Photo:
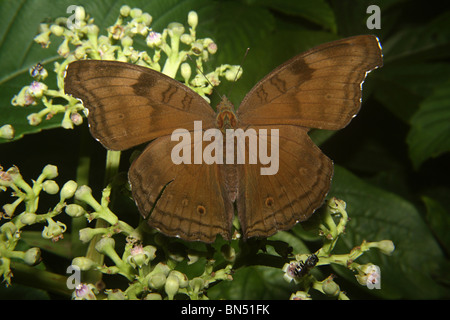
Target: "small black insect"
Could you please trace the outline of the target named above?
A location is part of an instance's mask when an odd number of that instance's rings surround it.
[[[293,274],[297,277],[300,278],[308,274],[312,268],[314,268],[316,264],[317,264],[319,260],[317,256],[318,255],[312,254],[307,258],[305,262],[301,261],[299,262],[297,267],[293,270]]]
[[[32,77],[36,77],[40,75],[44,68],[42,64],[39,63],[37,64],[31,69],[30,73]]]

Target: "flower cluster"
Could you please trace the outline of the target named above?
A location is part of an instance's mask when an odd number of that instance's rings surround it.
[[[53,165],[46,165],[37,179],[30,185],[23,178],[17,167],[12,167],[5,171],[0,167],[0,191],[11,190],[13,196],[16,200],[3,206],[2,218],[4,223],[0,226],[0,275],[8,286],[14,273],[11,269],[11,259],[18,259],[29,265],[35,265],[41,262],[41,252],[38,246],[22,251],[15,250],[19,240],[27,240],[27,226],[44,224],[41,234],[42,240],[34,239],[41,247],[48,247],[44,241],[57,242],[63,238],[67,228],[65,224],[57,219],[59,215],[65,213],[73,219],[85,218],[86,222],[101,221],[107,224],[102,227],[82,227],[78,231],[81,244],[93,244],[96,252],[109,258],[113,265],[100,264],[88,255],[73,258],[71,264],[83,272],[93,271],[109,274],[121,274],[131,283],[125,291],[118,289],[109,289],[102,293],[93,283],[81,283],[75,288],[72,299],[96,299],[100,295],[109,299],[132,299],[143,298],[152,299],[173,298],[178,294],[184,294],[193,299],[205,298],[204,292],[211,283],[222,280],[231,280],[231,264],[221,269],[215,269],[214,260],[207,261],[202,275],[190,279],[183,273],[175,269],[177,263],[187,258],[192,263],[198,260],[200,252],[190,252],[184,257],[171,250],[158,233],[154,245],[143,245],[145,221],[135,229],[120,219],[109,209],[109,201],[111,186],[104,188],[100,202],[95,199],[90,188],[84,185],[79,186],[74,180],[67,181],[60,189],[55,179],[58,175],[58,168]],[[42,191],[50,195],[59,196],[59,200],[54,208],[45,213],[39,213],[39,198]],[[117,252],[115,236],[120,234],[126,238],[126,244],[121,255]],[[168,260],[152,264],[157,257],[158,245],[167,256]],[[71,198],[75,203],[67,203]]]
[[[337,241],[344,232],[348,219],[345,202],[335,198],[329,200],[323,221],[324,223],[320,225],[320,234],[324,239],[322,247],[314,255],[302,254],[295,255],[295,260],[285,264],[283,268],[285,280],[289,282],[293,281],[304,289],[292,294],[291,299],[296,300],[303,300],[311,298],[309,291],[312,288],[330,297],[336,297],[339,299],[348,299],[345,293],[341,291],[339,286],[334,280],[334,276],[331,275],[322,281],[317,280],[315,276],[309,273],[314,266],[334,264],[343,266],[355,272],[358,283],[369,288],[380,288],[380,271],[379,267],[371,263],[363,265],[358,264],[355,260],[372,248],[377,248],[384,254],[391,255],[395,248],[393,242],[389,240],[384,240],[377,242],[364,242],[360,245],[354,248],[347,254],[331,254]],[[333,217],[337,215],[340,218],[337,225]],[[315,257],[313,264],[309,263],[311,257]]]
[[[48,75],[48,71],[40,63],[30,68],[30,74],[34,79],[31,84],[22,88],[19,93],[12,98],[11,103],[15,106],[25,107],[42,103],[44,108],[38,112],[34,112],[28,115],[27,119],[30,125],[37,126],[44,120],[48,120],[57,114],[63,113],[62,127],[68,129],[83,123],[83,117],[84,107],[78,100],[64,93],[64,76],[67,65],[72,61],[84,59],[111,60],[126,62],[148,67],[161,72],[173,78],[177,77],[178,69],[185,84],[209,101],[207,95],[212,93],[213,87],[220,84],[220,78],[224,77],[229,81],[236,81],[241,76],[241,69],[237,66],[225,64],[218,67],[213,71],[203,75],[203,63],[209,60],[209,56],[217,52],[217,44],[210,38],[199,39],[196,35],[196,30],[198,23],[198,14],[193,11],[189,12],[187,21],[189,26],[188,31],[182,24],[175,22],[171,23],[161,33],[151,28],[153,17],[137,8],[131,8],[126,5],[121,7],[119,15],[115,23],[106,29],[106,34],[102,35],[98,27],[81,6],[75,6],[73,19],[65,17],[57,18],[54,23],[41,23],[40,28],[40,33],[33,39],[44,48],[48,47],[53,38],[63,38],[57,52],[64,60],[53,65],[57,80],[57,89],[51,89],[43,82]],[[11,139],[14,135],[14,130],[10,125],[0,127],[0,137]],[[143,38],[146,46],[138,49],[139,45],[138,37]],[[194,63],[194,77],[190,63]]]

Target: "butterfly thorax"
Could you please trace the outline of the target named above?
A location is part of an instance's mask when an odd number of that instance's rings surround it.
[[[226,131],[226,129],[233,129],[235,128],[237,124],[237,120],[236,116],[234,112],[234,107],[232,103],[224,96],[223,95],[221,102],[218,104],[217,109],[216,124],[217,128],[221,130],[224,134]]]

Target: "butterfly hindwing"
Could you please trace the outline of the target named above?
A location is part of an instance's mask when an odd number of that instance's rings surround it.
[[[129,171],[129,179],[132,189],[133,196],[142,215],[147,218],[149,225],[158,229],[167,235],[180,237],[186,240],[198,240],[209,243],[214,241],[218,233],[228,241],[231,237],[231,223],[234,212],[233,205],[228,196],[223,183],[223,176],[221,170],[225,167],[214,164],[194,164],[192,160],[190,164],[176,164],[170,159],[175,144],[186,143],[191,152],[192,159],[194,153],[194,141],[193,136],[191,132],[192,139],[186,142],[171,141],[169,136],[159,138],[150,143],[140,156],[134,161]]]
[[[264,129],[268,129],[268,133],[274,129],[278,130],[279,140],[278,146],[271,143],[271,133],[267,135],[268,145],[272,147],[271,154],[278,153],[279,159],[279,168],[275,175],[261,175],[261,164],[255,165],[244,164],[238,166],[239,180],[237,203],[238,213],[244,238],[255,237],[267,237],[280,230],[288,230],[298,222],[307,220],[322,203],[329,189],[333,172],[333,164],[310,139],[305,128],[294,126],[265,126]],[[254,127],[257,133],[261,127]]]

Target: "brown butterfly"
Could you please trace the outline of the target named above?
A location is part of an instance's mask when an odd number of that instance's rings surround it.
[[[236,206],[244,239],[251,237],[267,237],[281,230],[288,230],[298,222],[308,219],[322,203],[329,189],[333,172],[333,164],[310,139],[307,133],[312,128],[335,130],[345,127],[360,109],[362,84],[368,72],[382,65],[382,52],[376,36],[363,35],[323,44],[293,58],[274,70],[254,86],[245,97],[237,112],[225,96],[215,112],[201,96],[179,82],[151,69],[121,62],[88,60],[72,62],[68,67],[65,80],[65,92],[82,100],[89,112],[88,119],[92,135],[108,149],[123,150],[151,141],[143,152],[131,165],[129,176],[133,196],[141,214],[148,219],[148,224],[166,235],[212,243],[219,234],[227,240],[231,239],[232,222]],[[279,167],[275,175],[261,175],[262,163],[188,163],[175,164],[171,157],[173,150],[181,142],[171,139],[175,129],[185,128],[193,138],[185,143],[183,151],[205,150],[204,142],[195,142],[194,121],[202,121],[202,131],[216,127],[223,132],[229,128],[254,129],[257,136],[271,143],[273,138],[261,134],[261,129],[278,130]],[[255,152],[247,148],[245,152],[246,160]]]

